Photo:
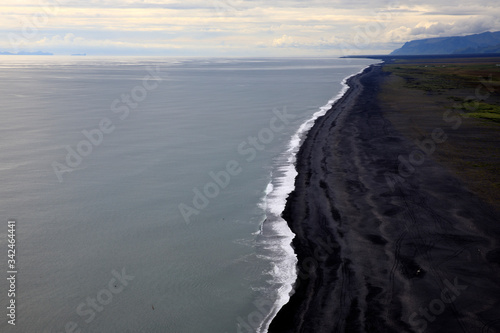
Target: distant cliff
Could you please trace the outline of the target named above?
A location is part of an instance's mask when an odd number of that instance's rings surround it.
[[[495,53],[500,53],[500,31],[496,32],[488,32],[460,37],[445,37],[416,40],[405,43],[402,47],[392,52],[391,55],[426,55],[449,54],[472,54]]]
[[[53,55],[52,53],[42,52],[43,51],[31,52],[26,52],[22,51],[17,53],[5,52],[0,52],[0,55]]]

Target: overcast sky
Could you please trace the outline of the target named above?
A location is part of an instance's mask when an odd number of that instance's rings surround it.
[[[476,1],[457,0],[442,4],[435,0],[412,1],[324,0],[192,0],[61,0],[57,1],[4,0],[0,4],[0,51],[43,51],[62,54],[86,53],[90,55],[175,55],[198,56],[333,56],[337,55],[387,53],[409,40],[433,37],[468,34],[500,30],[500,7],[498,0]]]

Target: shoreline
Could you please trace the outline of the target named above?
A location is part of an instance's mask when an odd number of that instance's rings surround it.
[[[271,227],[278,235],[283,238],[282,251],[285,252],[291,251],[293,258],[293,273],[289,274],[290,278],[286,283],[287,289],[281,292],[271,311],[257,330],[259,332],[267,332],[270,324],[276,315],[289,300],[290,294],[293,290],[297,274],[296,268],[297,264],[297,257],[292,245],[292,241],[295,236],[290,229],[286,220],[282,218],[281,214],[286,206],[287,198],[294,189],[295,179],[297,175],[296,166],[296,160],[302,144],[308,133],[315,123],[318,118],[322,117],[342,98],[346,95],[350,88],[348,84],[349,80],[365,71],[369,65],[358,72],[345,77],[341,82],[342,87],[338,94],[332,98],[300,126],[290,139],[286,153],[286,158],[288,162],[287,166],[282,166],[280,170],[283,174],[281,184],[268,193],[267,200],[273,202],[278,209],[270,210],[271,215],[278,217],[279,225],[275,221]],[[285,226],[286,232],[278,231],[282,222]],[[273,185],[272,181],[267,185]],[[290,271],[289,267],[284,270]],[[288,185],[291,185],[291,190]]]
[[[500,307],[498,278],[500,270],[494,255],[499,248],[500,230],[497,213],[471,193],[445,169],[432,160],[426,160],[407,180],[406,186],[391,191],[383,174],[397,170],[398,155],[412,151],[412,144],[385,119],[377,97],[384,75],[380,66],[372,65],[362,73],[348,79],[349,89],[324,116],[318,118],[297,153],[295,189],[289,196],[283,216],[294,234],[293,246],[298,258],[298,277],[294,287],[295,292],[271,322],[268,332],[304,332],[381,331],[386,332],[421,331],[438,332],[443,326],[452,331],[466,331],[490,327],[498,328],[495,315]],[[451,304],[435,301],[450,283],[462,288]],[[443,303],[443,309],[430,308],[437,313],[431,320],[418,310],[427,306]]]
[[[259,332],[267,332],[269,325],[280,310],[290,300],[290,292],[293,292],[295,282],[298,276],[295,269],[297,262],[297,255],[292,246],[292,241],[295,236],[290,229],[288,223],[281,215],[286,206],[287,198],[294,189],[295,179],[297,175],[296,166],[297,156],[304,141],[317,119],[323,117],[339,100],[343,98],[350,89],[348,82],[352,78],[359,75],[370,67],[367,66],[356,73],[346,76],[341,82],[342,87],[340,91],[308,119],[302,123],[290,140],[288,145],[287,156],[288,164],[280,170],[284,175],[285,181],[280,185],[281,189],[277,194],[272,191],[273,196],[269,196],[274,203],[280,202],[278,210],[271,211],[272,216],[280,216],[280,225],[282,221],[286,225],[287,233],[277,233],[286,240],[282,249],[285,253],[289,247],[292,252],[294,264],[294,273],[289,275],[293,277],[287,283],[289,291],[285,293],[281,292],[279,297],[274,306],[272,311],[257,330]],[[291,184],[292,189],[288,189],[288,184]],[[278,228],[274,224],[273,229]],[[280,301],[287,299],[284,303]],[[291,238],[288,233],[292,235]]]

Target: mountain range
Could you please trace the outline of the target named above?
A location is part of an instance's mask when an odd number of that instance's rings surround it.
[[[15,53],[9,52],[0,52],[0,55],[53,55],[52,53],[42,52],[43,51],[31,52],[22,51],[20,52]]]
[[[487,32],[465,36],[442,37],[436,38],[431,38],[411,41],[406,43],[400,48],[392,52],[391,55],[429,55],[452,54],[475,54],[496,53],[500,53],[500,31],[495,32]]]

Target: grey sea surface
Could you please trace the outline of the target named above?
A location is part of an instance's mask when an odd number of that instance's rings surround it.
[[[263,332],[277,309],[286,302],[295,276],[295,258],[289,242],[293,236],[280,216],[287,194],[293,187],[293,158],[302,138],[317,117],[345,90],[344,79],[371,64],[374,60],[325,58],[291,59],[263,58],[228,59],[115,57],[39,57],[3,56],[0,65],[0,157],[0,218],[0,253],[4,253],[1,266],[7,278],[8,219],[16,220],[16,326],[7,323],[9,283],[5,278],[0,279],[0,297],[4,314],[0,326],[1,332],[240,332]]]

